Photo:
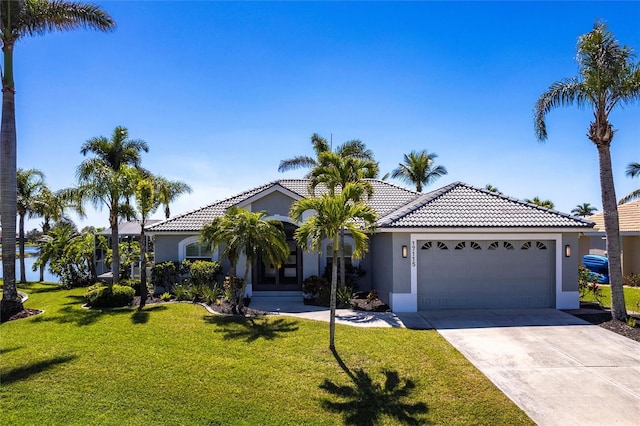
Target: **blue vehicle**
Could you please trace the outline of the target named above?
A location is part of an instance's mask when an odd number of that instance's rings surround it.
[[[584,255],[582,262],[585,267],[592,272],[599,275],[597,282],[601,284],[609,284],[608,258],[606,256],[596,255]]]

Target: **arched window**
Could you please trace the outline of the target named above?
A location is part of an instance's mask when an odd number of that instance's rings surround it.
[[[345,265],[347,268],[351,266],[358,266],[353,264],[352,259],[352,254],[353,250],[352,246],[349,242],[345,240],[344,249],[343,253],[345,260]],[[326,267],[331,268],[333,260],[333,244],[329,243],[326,247]],[[339,263],[339,257],[338,260]]]
[[[193,236],[183,240],[178,244],[179,252],[179,260],[209,260],[207,261],[217,260],[218,256],[217,250],[214,254],[210,244],[201,243],[198,236]]]

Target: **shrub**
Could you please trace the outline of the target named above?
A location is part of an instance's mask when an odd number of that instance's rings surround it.
[[[90,287],[84,297],[88,305],[92,307],[119,307],[128,305],[133,300],[135,293],[133,288],[116,284],[110,286],[106,286],[99,284],[97,284]]]
[[[219,262],[207,261],[198,261],[191,264],[189,271],[191,279],[193,285],[199,286],[203,285],[207,285],[211,286],[217,282],[218,275],[221,273],[222,268]]]
[[[192,302],[196,300],[196,294],[194,290],[190,285],[184,283],[182,284],[177,284],[173,286],[172,290],[175,295],[177,300],[182,301],[192,301]]]
[[[581,300],[590,292],[594,292],[594,296],[597,296],[596,292],[601,290],[597,285],[599,275],[581,265],[579,266],[578,281],[579,296]]]
[[[164,292],[160,297],[161,300],[167,302],[171,300],[172,296],[169,292]]]
[[[336,293],[336,302],[338,306],[350,305],[351,299],[353,295],[353,289],[347,286],[338,286]]]
[[[379,298],[379,291],[375,289],[372,289],[367,295],[367,301],[370,302]]]
[[[345,264],[345,276],[346,286],[350,287],[354,291],[358,289],[359,285],[358,284],[359,279],[367,274],[362,268],[354,266],[350,264]],[[327,281],[331,282],[332,266],[326,266],[323,276]],[[338,263],[338,285],[341,285],[340,280],[340,267]]]
[[[623,277],[623,284],[627,286],[636,287],[640,287],[640,273],[638,274],[629,274]]]
[[[312,275],[307,278],[303,281],[302,288],[303,292],[313,297],[317,296],[319,292],[322,287],[326,287],[329,285],[328,281],[324,278],[316,275]]]
[[[153,286],[160,287],[170,288],[171,285],[179,281],[178,274],[178,262],[167,261],[154,265],[151,270],[151,283]]]
[[[197,300],[205,303],[209,305],[215,304],[222,293],[222,289],[218,286],[201,285],[196,287],[197,296]]]

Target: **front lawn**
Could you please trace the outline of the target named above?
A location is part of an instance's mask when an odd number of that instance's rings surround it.
[[[141,314],[130,308],[114,310],[87,310],[80,307],[85,289],[61,290],[53,284],[29,284],[21,289],[31,295],[25,307],[44,310],[45,314],[1,324],[0,425],[34,424],[220,425],[451,424],[532,424],[531,420],[435,331],[361,328],[338,325],[336,334],[337,358],[328,349],[328,323],[277,316],[254,319],[237,319],[211,315],[198,305],[178,303],[148,306]]]
[[[640,287],[624,287],[625,304],[628,311],[640,312]],[[598,284],[603,294],[600,301],[604,307],[611,308],[611,290],[609,285]],[[597,301],[592,292],[588,292],[582,299],[583,301],[592,302]]]

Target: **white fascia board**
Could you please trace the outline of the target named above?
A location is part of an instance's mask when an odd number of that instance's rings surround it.
[[[585,228],[568,227],[566,228],[555,228],[519,227],[503,228],[499,227],[483,228],[466,228],[460,227],[442,228],[422,227],[420,228],[376,228],[376,232],[383,233],[427,233],[431,235],[438,234],[498,234],[531,233],[571,233],[578,232],[585,233]]]

